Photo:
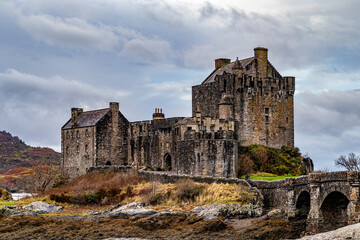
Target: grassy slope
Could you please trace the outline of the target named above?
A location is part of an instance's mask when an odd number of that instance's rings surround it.
[[[21,140],[17,137],[11,135],[11,134],[4,131],[0,131],[0,185],[5,186],[11,185],[17,178],[31,174],[32,170],[32,167],[39,165],[59,165],[61,155],[53,150],[49,148],[32,147],[27,145]]]

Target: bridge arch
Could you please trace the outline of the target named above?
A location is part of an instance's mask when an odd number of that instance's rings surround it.
[[[328,194],[324,199],[321,205],[320,210],[320,215],[321,223],[322,227],[323,227],[330,230],[333,229],[346,225],[348,221],[348,211],[349,201],[348,197],[341,192],[339,191],[333,191]]]
[[[311,200],[310,193],[307,191],[302,191],[299,195],[296,202],[296,216],[302,218],[307,218],[308,215],[310,210],[310,204]]]

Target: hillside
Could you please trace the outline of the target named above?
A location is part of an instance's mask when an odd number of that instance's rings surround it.
[[[22,140],[15,136],[13,136],[9,133],[5,131],[0,131],[0,174],[5,173],[12,169],[17,168],[25,167],[25,168],[34,166],[39,165],[60,165],[61,154],[56,152],[49,148],[32,147],[25,144]]]

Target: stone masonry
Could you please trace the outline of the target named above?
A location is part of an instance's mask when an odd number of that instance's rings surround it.
[[[215,60],[215,69],[201,84],[192,87],[192,117],[180,117],[166,118],[161,109],[156,108],[152,120],[129,122],[119,110],[119,103],[110,103],[109,108],[85,112],[79,108],[73,108],[71,118],[62,128],[62,168],[63,174],[72,177],[84,174],[95,167],[115,165],[134,165],[138,167],[146,166],[155,169],[165,170],[180,174],[198,175],[218,177],[236,177],[238,153],[239,146],[258,144],[279,148],[285,145],[294,146],[294,116],[293,99],[295,87],[295,77],[282,77],[268,60],[268,49],[259,47],[254,49],[254,56],[246,59],[232,61],[224,58]]]

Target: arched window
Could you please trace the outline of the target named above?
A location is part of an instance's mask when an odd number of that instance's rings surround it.
[[[69,146],[67,146],[66,149],[65,153],[68,154],[69,154]]]

